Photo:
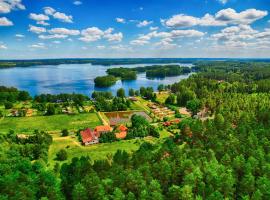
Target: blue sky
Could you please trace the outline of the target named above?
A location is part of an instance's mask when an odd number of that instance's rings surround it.
[[[114,1],[108,0],[0,0],[0,59],[62,58],[111,58],[134,57],[177,57],[181,58],[190,57],[259,57],[263,58],[270,57],[270,0],[137,0],[118,0]]]

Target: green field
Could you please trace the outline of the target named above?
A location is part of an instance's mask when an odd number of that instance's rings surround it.
[[[98,144],[86,146],[82,146],[75,136],[62,137],[57,134],[53,134],[53,143],[50,147],[49,154],[49,161],[50,167],[54,166],[56,154],[59,150],[64,149],[68,152],[68,161],[69,161],[74,157],[88,156],[93,160],[105,159],[108,155],[112,155],[119,149],[124,150],[130,153],[137,150],[139,147],[142,141],[134,140],[125,141],[125,140],[117,142],[111,143]]]
[[[162,104],[164,104],[169,95],[169,93],[167,92],[157,92],[156,94],[157,96],[157,100],[156,98],[157,102],[158,102]]]
[[[60,115],[46,116],[24,117],[21,118],[17,117],[7,117],[0,119],[0,132],[4,132],[5,133],[9,132],[9,130],[13,130],[17,133],[31,133],[35,130],[37,129],[41,131],[60,131],[64,129],[74,130],[88,127],[93,128],[96,126],[101,124],[101,123],[96,113],[84,113],[86,114],[72,115]]]
[[[93,160],[106,159],[109,155],[113,155],[118,149],[128,151],[126,152],[131,153],[137,150],[141,144],[145,141],[153,143],[161,142],[164,139],[172,135],[164,129],[160,133],[160,139],[151,137],[147,137],[143,139],[123,140],[118,142],[98,144],[86,146],[82,146],[75,135],[70,136],[66,137],[61,137],[60,134],[52,134],[53,138],[53,143],[50,147],[49,152],[49,167],[53,167],[56,161],[56,155],[61,149],[65,149],[68,154],[68,158],[67,162],[71,161],[73,157],[89,156]]]

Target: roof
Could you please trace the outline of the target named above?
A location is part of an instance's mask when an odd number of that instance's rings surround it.
[[[96,139],[97,139],[97,137],[94,131],[89,128],[85,129],[85,130],[80,132],[82,139],[83,143],[91,142],[92,141]]]
[[[122,125],[118,125],[120,126],[116,129],[122,132],[124,132],[128,130],[128,129],[125,125],[121,124]]]
[[[106,125],[102,126],[96,126],[95,131],[98,132],[110,132],[111,131],[111,127],[109,125]]]
[[[117,133],[115,133],[116,137],[116,138],[121,139],[122,139],[126,138],[127,134],[127,132],[125,131]]]

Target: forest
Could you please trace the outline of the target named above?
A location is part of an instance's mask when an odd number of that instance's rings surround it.
[[[46,133],[37,131],[25,138],[13,132],[0,135],[0,199],[66,199],[81,200],[92,199],[133,200],[137,199],[150,200],[194,200],[240,199],[245,200],[265,200],[270,199],[270,69],[270,63],[256,62],[225,62],[196,62],[195,67],[198,72],[187,79],[166,87],[170,91],[170,95],[166,101],[166,105],[188,107],[192,112],[192,117],[183,119],[178,125],[178,132],[161,143],[144,142],[139,149],[131,154],[120,150],[103,160],[92,160],[91,156],[73,158],[71,162],[66,162],[61,165],[58,163],[51,169],[47,167],[47,161],[48,147],[51,143],[51,137]],[[113,97],[108,93],[102,93],[96,92],[93,96],[96,100],[96,107],[102,110],[108,102],[115,102],[110,106],[116,110],[129,105],[124,99],[124,91],[117,91],[117,97]],[[130,137],[140,137],[144,135],[151,135],[158,137],[157,130],[152,129],[144,120],[134,117]],[[149,99],[156,99],[151,88],[141,88],[140,94]],[[198,117],[198,113],[203,111],[207,114],[203,120]],[[15,90],[15,99],[19,98],[18,92]]]

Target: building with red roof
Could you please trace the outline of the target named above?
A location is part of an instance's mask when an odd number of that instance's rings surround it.
[[[99,126],[96,126],[96,128],[94,130],[98,136],[99,138],[101,134],[111,132],[112,130],[112,128],[108,125],[103,125]]]
[[[85,145],[95,144],[99,143],[99,137],[96,132],[92,130],[89,128],[85,129],[85,130],[80,132],[82,140],[83,145],[87,146]]]
[[[122,124],[118,126],[116,130],[120,132],[115,133],[116,138],[121,139],[122,139],[126,138],[127,134],[127,132],[128,128],[124,125]]]

